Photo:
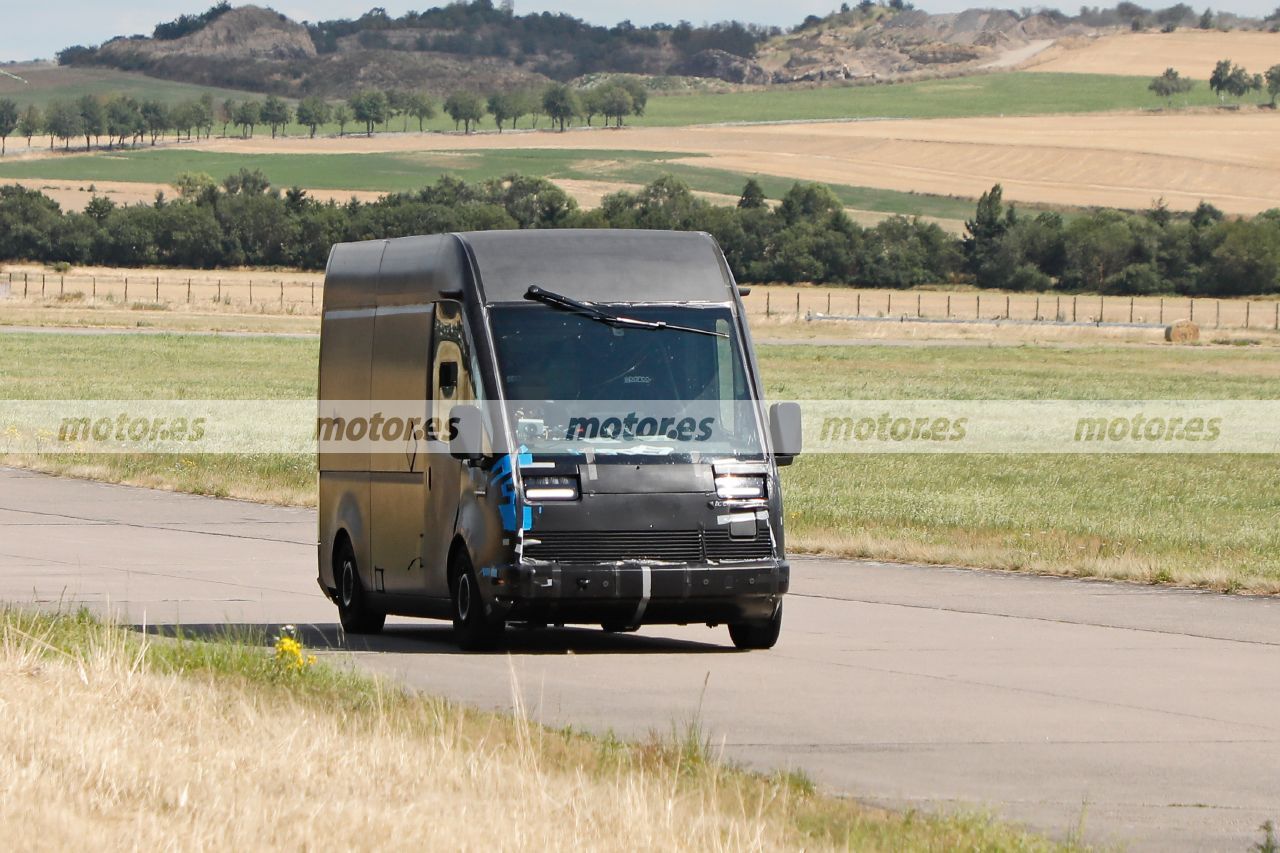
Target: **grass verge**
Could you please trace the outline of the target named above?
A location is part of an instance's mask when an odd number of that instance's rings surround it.
[[[1280,592],[1280,530],[1274,524],[1280,457],[1229,455],[932,456],[887,455],[805,456],[784,473],[789,544],[796,549],[834,554],[1125,579],[1267,593]],[[774,399],[1275,399],[1280,397],[1280,363],[1271,347],[1071,346],[960,347],[922,343],[910,346],[760,346],[759,357],[768,392]],[[93,336],[0,334],[0,395],[11,399],[308,398],[314,394],[317,340],[181,336]],[[67,456],[14,460],[50,471],[200,493],[278,502],[315,504],[315,469],[311,456]]]
[[[471,710],[322,662],[298,666],[262,647],[262,638],[152,640],[130,630],[105,624],[87,614],[51,615],[0,609],[0,689],[7,724],[0,730],[0,824],[24,829],[17,842],[67,848],[92,844],[108,849],[162,846],[307,848],[320,839],[329,847],[537,849],[570,846],[591,849],[1073,850],[980,815],[894,814],[821,794],[802,773],[756,774],[721,763],[695,723],[681,736],[632,743],[546,729],[526,719]]]

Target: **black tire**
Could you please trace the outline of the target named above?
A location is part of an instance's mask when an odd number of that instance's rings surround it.
[[[624,620],[606,620],[601,625],[602,629],[608,633],[631,633],[636,631],[641,627]]]
[[[335,557],[335,582],[337,586],[337,602],[342,629],[348,634],[377,634],[383,630],[386,614],[376,610],[368,605],[360,578],[353,549],[349,542],[344,541],[339,547]]]
[[[735,623],[729,624],[729,633],[735,647],[740,650],[762,650],[772,648],[778,640],[782,622],[782,603],[779,602],[772,617],[767,620]]]
[[[451,573],[451,595],[453,611],[453,626],[455,641],[463,651],[478,651],[492,649],[498,645],[506,627],[505,622],[492,620],[485,614],[477,578],[469,557],[464,553],[459,553],[455,558],[454,569]]]

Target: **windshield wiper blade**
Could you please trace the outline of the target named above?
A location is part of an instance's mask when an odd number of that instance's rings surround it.
[[[594,303],[576,300],[566,296],[546,290],[536,285],[531,285],[525,293],[525,298],[564,310],[571,311],[611,326],[641,328],[656,330],[668,329],[725,338],[729,337],[728,333],[661,321],[652,321],[618,315],[605,310]]]

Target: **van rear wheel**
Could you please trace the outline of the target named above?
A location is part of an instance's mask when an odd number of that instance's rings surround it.
[[[344,541],[340,547],[337,555],[335,571],[338,588],[337,600],[340,622],[344,631],[351,634],[375,634],[381,632],[385,624],[386,614],[373,609],[368,605],[360,578],[353,549],[349,542]]]
[[[771,618],[765,620],[734,623],[729,624],[730,636],[736,648],[742,650],[760,650],[773,648],[779,638],[782,620],[782,603],[779,602]]]
[[[463,552],[456,557],[451,583],[451,595],[453,610],[453,626],[455,641],[463,651],[475,651],[491,649],[498,645],[505,629],[505,622],[491,620],[484,612],[484,607],[477,578],[469,557]]]

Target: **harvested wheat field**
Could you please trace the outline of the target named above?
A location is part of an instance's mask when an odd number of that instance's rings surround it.
[[[1205,111],[1173,114],[1127,114],[815,123],[731,127],[631,128],[618,133],[598,130],[493,134],[361,137],[318,140],[208,140],[193,146],[210,150],[262,153],[408,152],[426,150],[538,149],[600,149],[685,152],[697,156],[681,163],[748,174],[756,173],[830,183],[976,198],[993,184],[1003,183],[1007,199],[1027,203],[1145,208],[1161,197],[1173,209],[1189,210],[1205,199],[1231,213],[1252,214],[1277,206],[1280,196],[1280,116],[1260,112],[1228,113]]]
[[[1053,47],[1037,56],[1025,71],[1155,76],[1172,66],[1184,76],[1207,81],[1216,61],[1230,59],[1253,72],[1260,72],[1280,62],[1280,34],[1261,32],[1229,32],[1190,30],[1180,30],[1172,33],[1143,33],[1108,35],[1092,39],[1084,38],[1059,40]]]

